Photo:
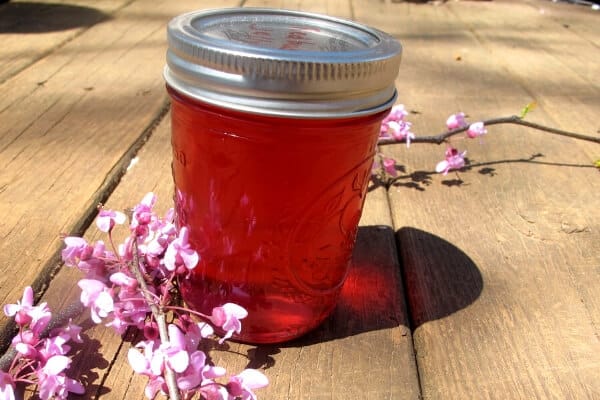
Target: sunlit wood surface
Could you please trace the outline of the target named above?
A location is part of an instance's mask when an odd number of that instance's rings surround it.
[[[336,311],[320,328],[301,339],[283,345],[257,346],[230,344],[229,352],[214,352],[214,360],[234,372],[248,366],[263,369],[272,384],[257,393],[263,399],[600,399],[600,171],[592,166],[600,156],[600,146],[512,125],[495,125],[482,140],[454,140],[452,145],[468,151],[468,166],[457,174],[438,175],[433,168],[443,158],[444,146],[420,144],[384,146],[381,151],[400,160],[399,178],[388,189],[373,182],[367,199],[352,268]],[[364,0],[169,1],[165,0],[45,1],[10,1],[0,7],[0,302],[13,304],[30,284],[55,311],[78,300],[77,272],[61,267],[61,234],[98,235],[92,221],[99,201],[119,210],[137,203],[147,191],[157,192],[162,210],[169,208],[172,191],[169,112],[162,74],[166,45],[165,24],[175,15],[196,9],[235,6],[266,6],[318,12],[357,20],[395,35],[405,47],[398,83],[399,101],[407,106],[416,135],[441,133],[447,115],[464,110],[472,121],[519,113],[532,100],[538,104],[528,120],[593,136],[600,136],[600,12],[583,6],[540,0],[453,1],[429,3]],[[71,373],[88,387],[85,398],[142,399],[145,378],[133,375],[125,357],[133,337],[120,338],[85,314],[77,316],[88,342],[77,350]],[[12,332],[10,321],[3,315],[0,319],[0,340],[5,348]]]

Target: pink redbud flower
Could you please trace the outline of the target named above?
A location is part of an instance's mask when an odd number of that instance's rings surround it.
[[[113,327],[119,334],[123,334],[128,326],[134,326],[140,329],[145,329],[146,317],[150,309],[143,296],[138,290],[131,290],[126,287],[121,287],[118,296],[121,301],[114,302],[113,307],[113,320],[106,325]]]
[[[128,351],[128,360],[130,365],[135,372],[143,375],[150,376],[154,375],[151,368],[151,361],[153,358],[154,353],[155,341],[153,340],[146,341],[141,341],[134,347],[143,349],[143,354],[139,351],[137,349],[131,348]]]
[[[408,114],[402,104],[393,107],[391,111],[382,121],[380,128],[380,137],[385,138],[393,138],[398,141],[405,140],[408,148],[410,145],[410,141],[416,137],[410,130],[412,124],[404,119]]]
[[[154,399],[158,392],[165,394],[169,391],[166,382],[162,376],[157,376],[155,377],[150,377],[144,392],[148,399]]]
[[[121,318],[121,316],[116,313],[115,314],[112,320],[108,323],[105,326],[113,328],[119,335],[123,335],[126,331],[127,329],[130,325],[125,319]]]
[[[15,321],[19,326],[23,326],[31,322],[32,318],[29,314],[33,308],[33,300],[34,300],[32,288],[28,286],[24,290],[22,299],[15,304],[6,304],[4,307],[4,312],[6,316],[10,317],[15,316]]]
[[[469,138],[475,138],[483,135],[487,133],[487,129],[485,127],[483,122],[476,122],[472,124],[471,124],[468,129],[466,133]]]
[[[63,356],[67,354],[71,347],[66,344],[69,339],[67,336],[54,336],[43,340],[43,347],[38,354],[40,359],[44,361],[48,360],[54,356],[61,355]]]
[[[389,121],[388,126],[387,133],[391,135],[395,139],[399,141],[406,140],[407,146],[408,148],[410,145],[410,141],[416,137],[410,130],[412,123],[405,121]]]
[[[24,342],[18,342],[17,340],[13,340],[14,347],[16,351],[22,355],[23,357],[31,359],[36,359],[38,354],[38,352],[35,347],[28,343]]]
[[[436,172],[445,174],[446,176],[449,171],[462,168],[465,164],[464,158],[466,154],[466,151],[459,153],[457,149],[453,147],[448,147],[445,153],[445,160],[439,162],[436,166]]]
[[[15,385],[13,378],[10,374],[0,370],[0,399],[11,400],[15,400],[15,395],[14,391]]]
[[[4,313],[10,317],[15,316],[15,320],[18,325],[22,327],[28,324],[34,336],[38,337],[48,324],[51,318],[51,313],[45,302],[41,303],[37,306],[33,306],[34,297],[32,288],[28,286],[24,290],[22,299],[15,304],[8,304],[4,306]]]
[[[205,322],[195,322],[191,320],[188,316],[182,315],[180,318],[180,323],[185,321],[184,326],[184,330],[186,333],[186,346],[187,350],[191,352],[197,349],[202,339],[208,338],[210,336],[214,334],[214,330],[211,325]],[[188,319],[188,321],[184,320]]]
[[[383,161],[382,162],[384,170],[386,173],[394,177],[398,176],[397,175],[396,165],[396,161],[395,160],[391,158],[383,157]]]
[[[105,261],[114,260],[115,258],[113,254],[106,250],[104,242],[99,240],[93,246],[88,246],[88,251],[84,252],[77,266],[80,270],[86,273],[88,277],[93,278],[99,277],[104,275]]]
[[[158,325],[156,322],[152,321],[148,321],[144,323],[143,333],[145,338],[149,340],[154,340],[158,339],[160,335]]]
[[[78,264],[80,259],[85,256],[92,252],[88,243],[84,238],[73,236],[69,236],[64,238],[65,247],[62,251],[61,254],[63,262],[68,266],[74,267]]]
[[[194,389],[196,387],[201,384],[202,380],[201,370],[205,364],[205,355],[201,351],[197,351],[192,355],[190,359],[190,363],[186,371],[177,377],[177,387],[181,390],[185,391]]]
[[[134,290],[138,287],[138,283],[136,279],[124,273],[119,271],[112,274],[109,279],[113,284],[124,287],[130,290]]]
[[[243,400],[256,400],[257,398],[251,389],[258,389],[267,386],[269,382],[267,377],[259,371],[254,369],[246,369],[237,375],[232,377],[226,387],[229,394],[234,398],[240,398]]]
[[[32,307],[27,314],[31,318],[31,322],[29,324],[29,328],[39,337],[44,329],[46,328],[50,321],[52,316],[51,312],[46,302],[42,302],[36,306]]]
[[[59,328],[53,330],[52,334],[55,336],[60,336],[66,338],[67,340],[71,340],[77,343],[83,343],[83,340],[80,334],[82,329],[81,327],[73,323],[71,317],[66,326]]]
[[[114,308],[113,298],[109,291],[109,289],[103,282],[92,279],[82,279],[78,282],[78,286],[82,289],[80,300],[83,305],[90,308],[91,316],[92,320],[96,323],[101,323],[102,319],[108,316],[108,314],[112,312]]]
[[[458,112],[460,113],[453,114],[449,116],[446,122],[447,128],[450,130],[461,128],[462,128],[468,125],[467,124],[465,120],[465,114],[462,112]]]
[[[168,329],[169,341],[168,343],[164,343],[159,347],[165,358],[165,362],[170,368],[176,372],[181,373],[187,369],[190,361],[190,356],[186,349],[186,341],[185,336],[181,330],[175,325],[169,324],[167,328]]]
[[[389,114],[384,118],[382,122],[386,123],[390,121],[400,121],[404,119],[408,114],[403,104],[398,104],[393,106]]]
[[[126,220],[126,215],[121,212],[112,210],[100,209],[99,213],[96,219],[96,224],[99,230],[106,233],[110,232],[114,228],[115,224],[123,224]]]
[[[84,239],[80,237],[69,236],[64,238],[65,248],[61,251],[62,259],[66,266],[72,267],[76,267],[85,272],[92,275],[100,274],[105,264],[103,260],[114,257],[111,253],[106,251],[104,243],[102,241],[98,241],[92,246]]]
[[[151,192],[146,194],[140,203],[134,207],[133,212],[132,229],[141,226],[148,225],[152,220],[153,214],[152,210],[157,200],[157,196]]]
[[[152,340],[141,342],[136,346],[143,349],[144,355],[135,349],[128,350],[128,359],[131,366],[134,371],[150,378],[146,388],[146,394],[154,394],[159,390],[164,391],[162,386],[164,382],[162,376],[167,366],[177,373],[182,373],[187,370],[190,363],[190,356],[185,347],[185,336],[176,325],[170,324],[168,327],[169,341],[161,344],[157,347],[158,342]]]
[[[147,376],[149,379],[145,389],[146,398],[153,399],[159,391],[166,393],[168,390],[164,379],[162,376],[162,358],[157,348],[157,341],[144,341],[137,344],[136,347],[143,349],[143,354],[136,349],[130,348],[128,352],[128,360],[134,372]]]
[[[241,306],[231,303],[227,303],[224,305],[213,309],[210,319],[215,325],[226,331],[225,336],[219,340],[219,343],[223,343],[227,339],[231,337],[233,333],[241,333],[241,324],[240,320],[244,318],[248,315],[247,311]]]
[[[141,236],[145,237],[144,242],[138,245],[141,253],[145,254],[145,260],[151,268],[158,268],[164,255],[165,251],[170,243],[177,237],[178,233],[174,224],[161,220],[157,219],[144,227],[148,231]]]
[[[48,359],[45,365],[40,369],[35,372],[38,378],[39,397],[44,400],[53,398],[62,399],[66,399],[69,392],[80,394],[84,394],[84,387],[78,382],[65,376],[62,372],[71,364],[71,359],[62,355],[57,355]]]
[[[203,380],[203,376],[202,372],[205,367],[206,363],[206,356],[203,352],[198,350],[190,354],[189,363],[187,369],[180,374],[177,378],[177,385],[180,390],[191,390],[195,388],[201,384]]]
[[[193,269],[197,264],[199,260],[199,257],[197,252],[191,248],[188,241],[189,235],[188,229],[186,227],[182,227],[177,238],[172,241],[168,246],[164,256],[164,263],[166,268],[170,271],[177,271],[179,267],[184,266],[189,270]]]

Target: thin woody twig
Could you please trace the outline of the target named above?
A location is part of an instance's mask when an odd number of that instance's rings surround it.
[[[492,125],[510,123],[524,126],[543,131],[558,135],[596,143],[600,144],[600,138],[562,130],[527,121],[516,115],[511,115],[513,116],[495,118],[482,121],[485,125]],[[410,143],[424,143],[443,144],[448,138],[468,130],[468,126],[461,128],[459,128],[444,132],[438,135],[430,136],[418,136],[412,139]],[[386,145],[405,142],[405,140],[397,140],[393,138],[383,138],[378,141],[378,145]]]
[[[151,296],[144,278],[139,268],[139,260],[137,243],[134,239],[133,244],[133,265],[131,270],[139,284],[143,295],[150,308],[154,318],[158,326],[160,338],[162,343],[167,343],[169,339],[165,315],[157,305],[155,301]],[[180,393],[178,389],[174,371],[167,365],[165,365],[165,378],[167,386],[169,390],[169,400],[180,400]]]

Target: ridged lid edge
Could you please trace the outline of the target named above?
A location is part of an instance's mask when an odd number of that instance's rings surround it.
[[[304,116],[364,113],[365,109],[375,112],[395,96],[394,81],[398,71],[401,57],[401,46],[396,40],[382,32],[351,21],[322,15],[295,11],[251,8],[235,8],[189,13],[175,18],[169,23],[168,32],[169,46],[165,79],[174,89],[194,98],[227,107],[238,108],[242,106],[251,112],[288,115],[297,114]],[[370,45],[345,51],[288,50],[233,41],[211,36],[196,28],[214,25],[233,16],[241,20],[261,17],[264,22],[270,17],[279,18],[284,23],[300,18],[305,23],[333,31],[337,29],[350,38],[352,34],[359,36],[356,43],[371,41]],[[302,111],[292,112],[294,108]]]

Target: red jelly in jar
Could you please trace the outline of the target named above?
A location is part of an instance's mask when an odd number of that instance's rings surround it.
[[[398,42],[384,33],[350,21],[309,13],[270,9],[235,8],[184,14],[172,20],[168,28],[169,47],[165,77],[172,102],[172,140],[177,225],[189,227],[189,241],[200,255],[200,262],[190,276],[179,280],[182,295],[188,306],[209,315],[213,307],[233,302],[248,310],[248,316],[242,322],[242,331],[233,339],[253,343],[273,343],[294,339],[319,325],[332,312],[347,273],[368,183],[381,121],[397,98],[394,82],[400,64],[401,48]]]

